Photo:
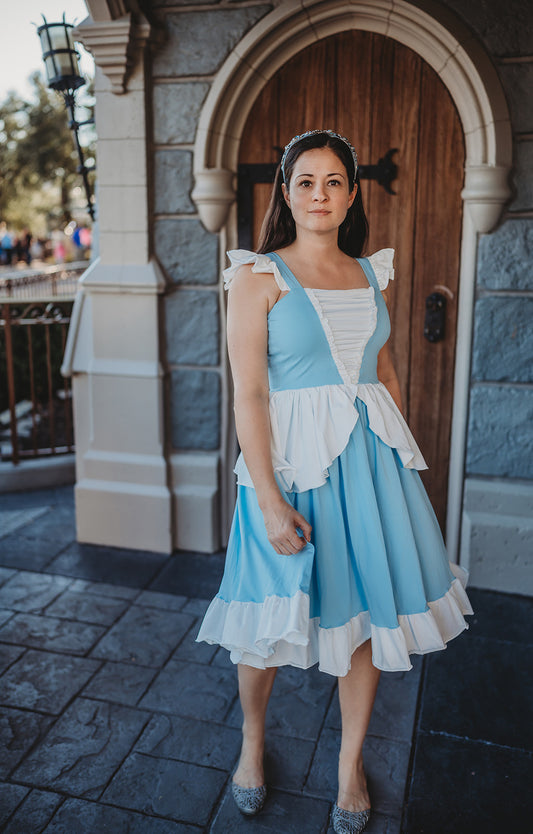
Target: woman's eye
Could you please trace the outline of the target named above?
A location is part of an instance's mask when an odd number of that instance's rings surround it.
[[[312,184],[311,181],[307,180],[303,181],[300,181],[299,185],[304,187],[308,187]]]
[[[332,185],[339,185],[340,183],[341,182],[335,179],[334,180],[330,180],[329,184]]]

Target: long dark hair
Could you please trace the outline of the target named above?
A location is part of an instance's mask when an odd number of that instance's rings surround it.
[[[285,181],[289,184],[296,161],[301,154],[310,149],[328,147],[334,152],[346,169],[351,192],[354,183],[358,185],[356,195],[338,232],[338,247],[350,257],[358,257],[363,253],[368,235],[368,224],[363,206],[359,178],[359,174],[355,174],[352,154],[345,142],[325,132],[310,135],[295,143],[290,149],[285,160]],[[262,225],[257,252],[263,254],[286,247],[296,239],[296,228],[294,220],[282,192],[283,177],[280,164],[277,169],[269,206]]]

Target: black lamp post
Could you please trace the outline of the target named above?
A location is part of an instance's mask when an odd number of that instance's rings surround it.
[[[86,83],[79,70],[78,61],[79,53],[75,50],[72,35],[73,25],[66,22],[64,14],[62,22],[56,23],[48,23],[43,15],[44,24],[39,27],[36,33],[40,36],[41,45],[47,76],[48,86],[62,94],[67,109],[70,115],[69,125],[73,132],[79,159],[78,173],[82,175],[85,191],[88,211],[92,220],[96,218],[88,176],[88,170],[85,164],[84,156],[78,133],[81,126],[94,123],[91,119],[79,123],[75,117],[75,93],[77,89]]]

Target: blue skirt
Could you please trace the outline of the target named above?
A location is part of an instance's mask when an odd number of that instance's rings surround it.
[[[404,468],[396,450],[388,446],[370,429],[365,403],[356,399],[359,418],[345,448],[329,467],[327,480],[320,488],[282,494],[312,525],[312,540],[298,555],[280,556],[269,543],[254,488],[239,485],[223,580],[218,593],[207,610],[197,640],[224,646],[231,652],[231,660],[260,668],[289,664],[304,668],[318,663],[322,671],[342,677],[348,672],[353,651],[370,637],[373,664],[384,671],[401,671],[413,668],[408,655],[444,649],[447,642],[468,627],[463,615],[473,613],[465,590],[468,573],[448,560],[439,525],[417,470]]]

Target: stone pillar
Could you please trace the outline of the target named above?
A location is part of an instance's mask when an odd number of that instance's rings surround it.
[[[127,90],[117,82],[116,60],[109,78],[97,64],[95,85],[98,144],[98,203],[100,256],[81,278],[82,290],[76,302],[63,370],[73,376],[77,479],[75,491],[78,541],[164,552],[172,551],[171,497],[165,453],[163,372],[160,360],[160,296],[166,284],[155,259],[151,259],[147,149],[147,92],[145,83],[144,50],[138,49],[134,60],[127,56],[128,73]],[[105,22],[96,27],[90,19],[86,25],[88,48],[93,36],[100,45],[105,34]],[[111,22],[112,34],[107,42],[116,39],[117,22]],[[126,63],[126,49],[121,41],[122,56]]]

